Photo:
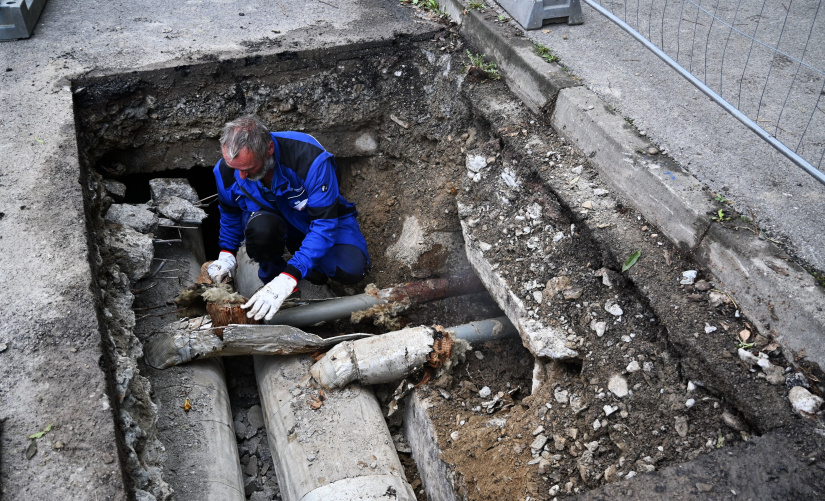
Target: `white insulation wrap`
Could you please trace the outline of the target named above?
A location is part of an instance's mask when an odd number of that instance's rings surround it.
[[[268,436],[282,496],[285,501],[327,501],[385,500],[415,501],[414,492],[407,482],[390,434],[375,397],[368,388],[352,385],[345,389],[326,391],[321,406],[314,411],[311,406],[320,393],[311,387],[307,373],[312,362],[307,355],[293,356],[255,356],[255,369]]]
[[[422,367],[427,363],[427,357],[433,350],[434,336],[435,330],[425,326],[419,326],[359,340],[344,342],[335,346],[310,369],[311,374],[324,388],[342,388],[352,381],[356,381],[362,384],[380,384],[402,379],[413,371]]]

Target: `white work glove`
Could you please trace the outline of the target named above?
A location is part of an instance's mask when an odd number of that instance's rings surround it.
[[[237,266],[236,258],[229,252],[225,251],[221,251],[218,258],[207,267],[207,272],[211,280],[215,283],[222,283],[227,276],[234,276],[235,270]]]
[[[262,317],[267,321],[271,320],[283,303],[286,298],[294,291],[297,285],[297,281],[291,276],[285,273],[282,273],[254,294],[250,300],[242,306],[243,310],[251,307],[246,316],[259,321]]]

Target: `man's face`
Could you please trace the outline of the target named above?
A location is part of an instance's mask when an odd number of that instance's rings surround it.
[[[274,160],[271,156],[274,151],[274,144],[270,144],[270,151],[268,156],[264,159],[256,158],[250,150],[246,148],[242,149],[235,158],[229,159],[226,154],[226,147],[222,148],[224,162],[230,167],[238,171],[241,179],[249,179],[253,181],[257,181],[263,179],[266,175],[274,166]]]

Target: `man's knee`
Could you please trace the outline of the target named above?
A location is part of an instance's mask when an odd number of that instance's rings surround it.
[[[250,258],[256,262],[275,261],[283,256],[285,238],[287,230],[286,223],[278,214],[266,211],[258,211],[249,218],[245,230],[246,250]]]
[[[362,280],[366,273],[367,269],[367,258],[357,247],[350,245],[338,245],[335,248],[336,265],[334,274],[330,277],[335,281],[347,285],[352,285]]]

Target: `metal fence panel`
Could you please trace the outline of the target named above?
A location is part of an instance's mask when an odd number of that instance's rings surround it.
[[[821,171],[825,157],[825,24],[825,12],[821,12],[821,0],[706,0],[582,0],[631,34],[751,129],[818,180],[825,185],[825,175]]]

